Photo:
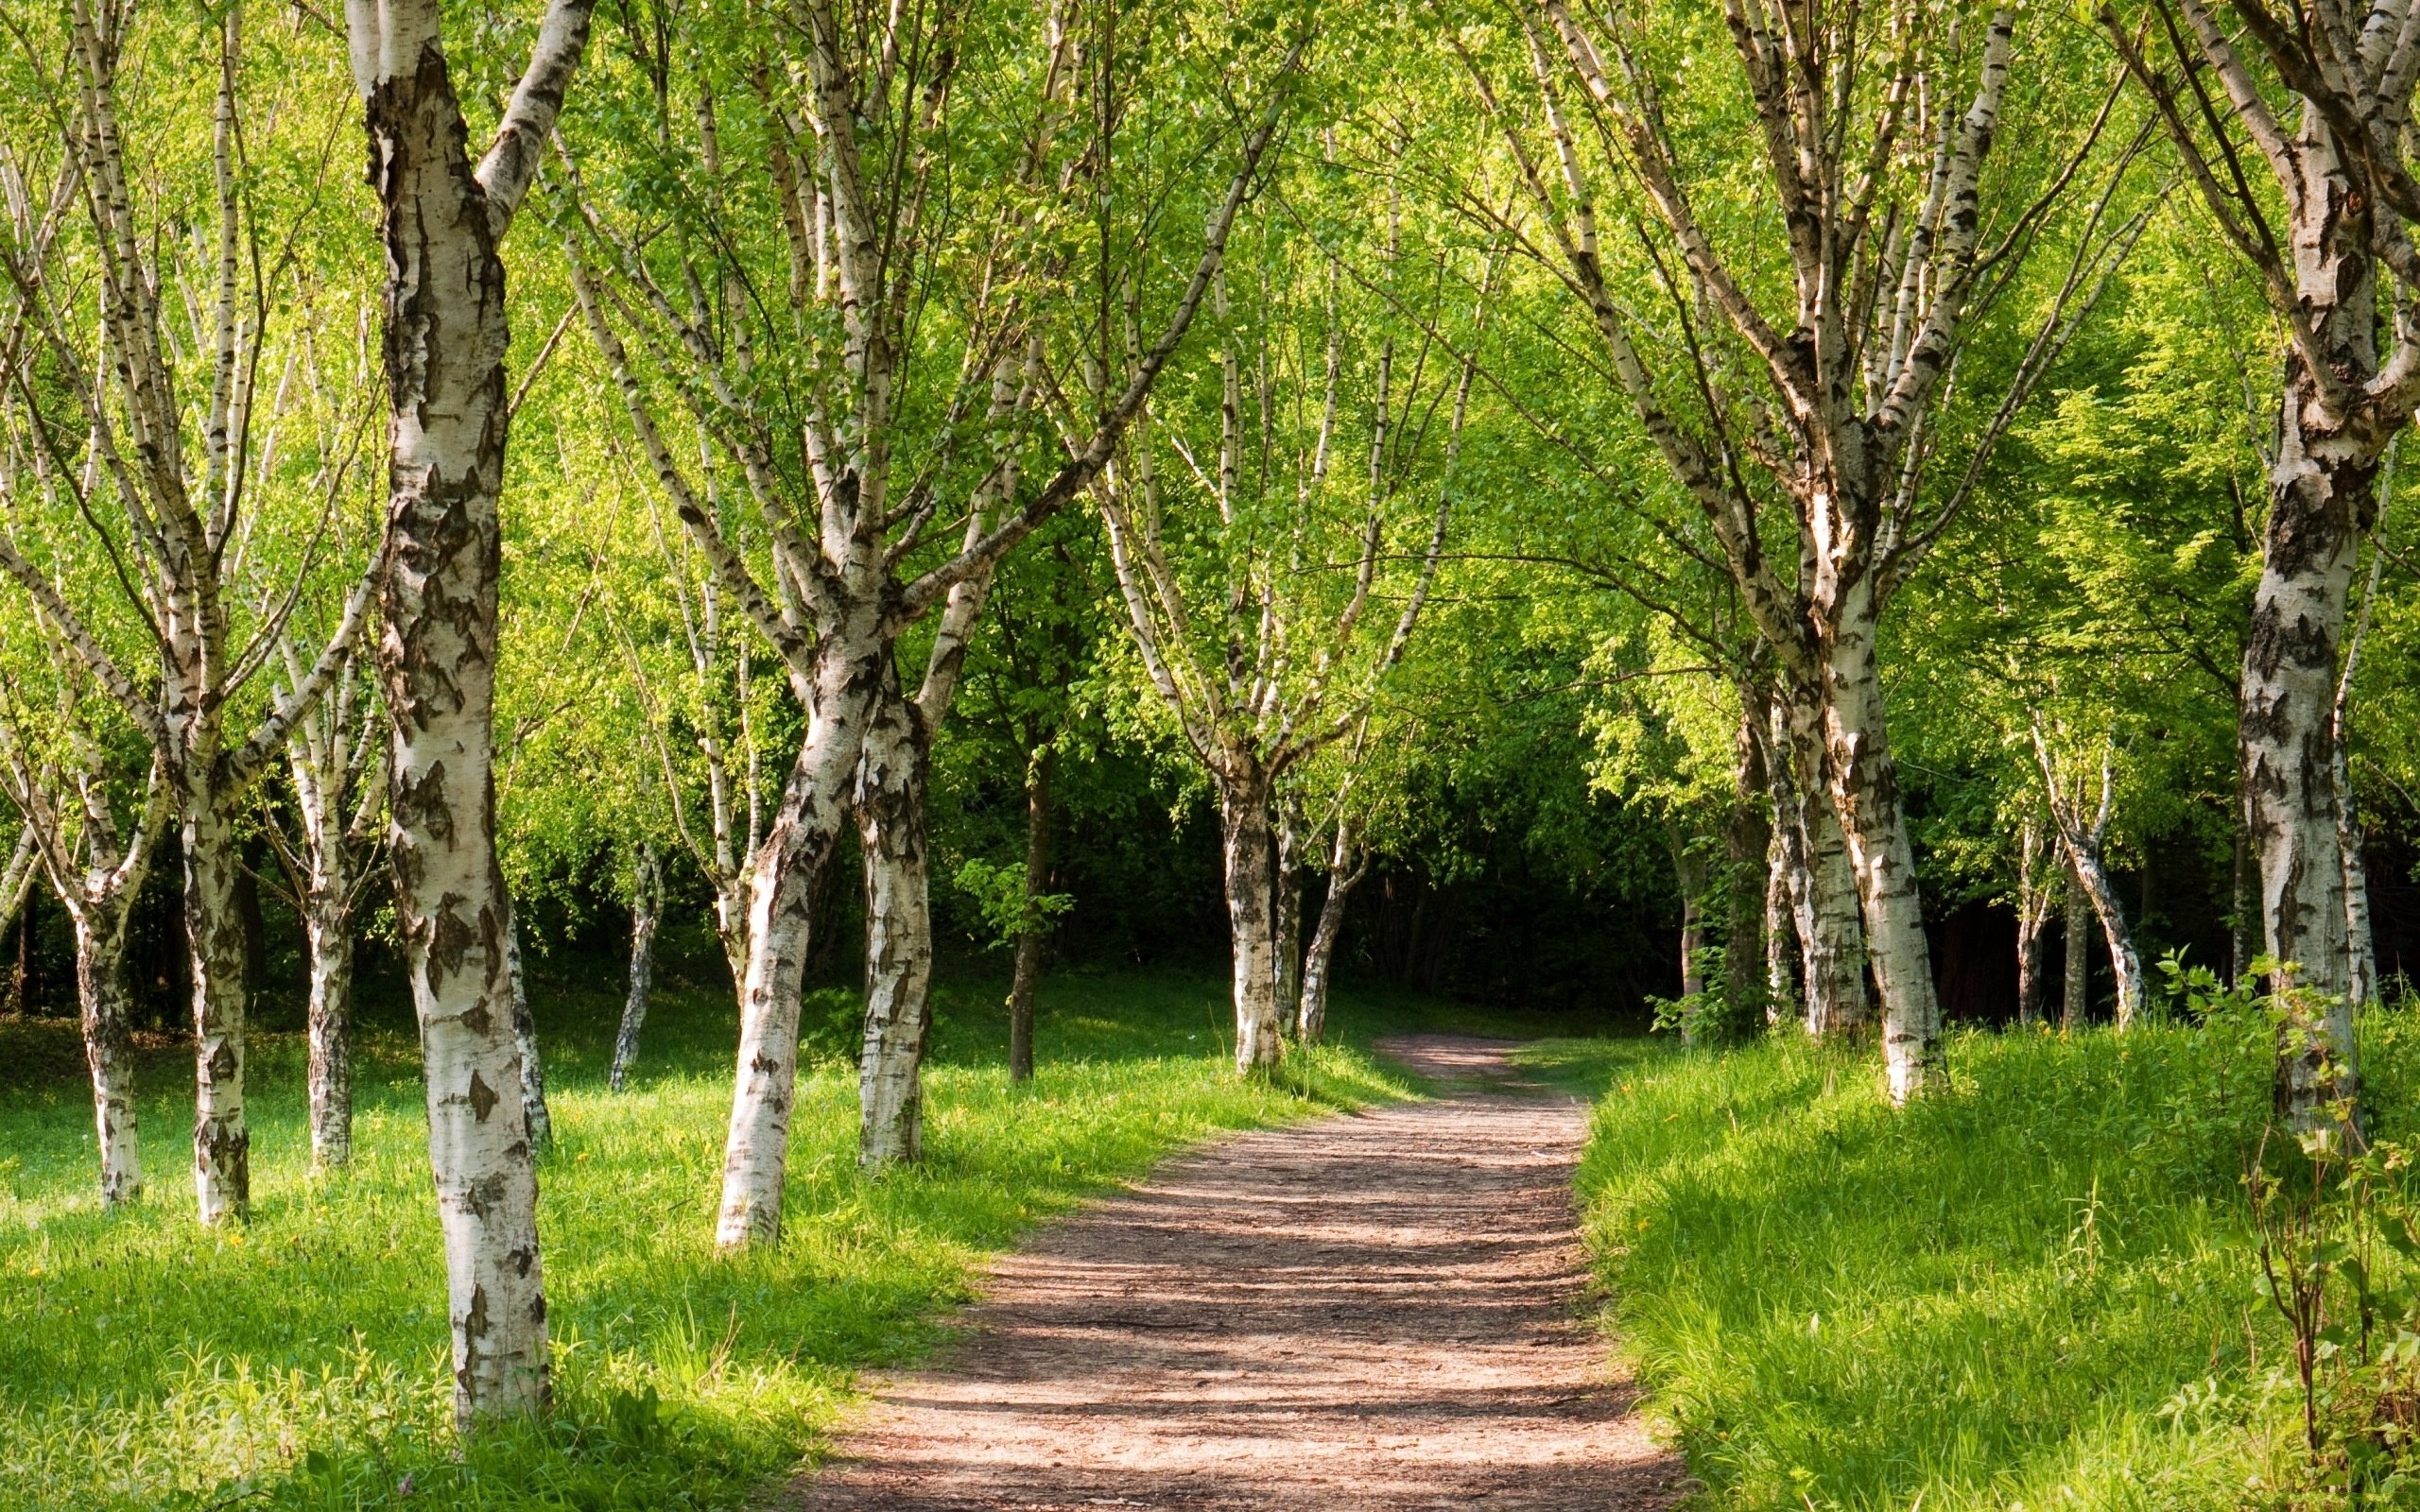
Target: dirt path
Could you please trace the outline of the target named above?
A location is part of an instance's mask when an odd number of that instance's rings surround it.
[[[1604,1365],[1602,1340],[1577,1318],[1584,1273],[1567,1184],[1586,1120],[1583,1106],[1516,1082],[1503,1042],[1421,1035],[1381,1046],[1423,1074],[1453,1080],[1455,1096],[1231,1139],[1163,1167],[1138,1190],[1088,1208],[1001,1263],[965,1338],[932,1371],[892,1379],[821,1474],[794,1486],[785,1504],[825,1512],[1091,1512],[1096,1507],[1394,1512],[1414,1508],[1615,1512],[1665,1508],[1678,1492],[1679,1462],[1653,1444]]]

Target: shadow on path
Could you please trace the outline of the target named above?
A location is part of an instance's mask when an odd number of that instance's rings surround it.
[[[782,1504],[823,1512],[1086,1512],[1100,1506],[1374,1512],[1446,1508],[1652,1512],[1678,1495],[1681,1463],[1652,1442],[1579,1312],[1585,1277],[1568,1183],[1586,1124],[1585,1105],[1522,1082],[1508,1057],[1513,1042],[1423,1034],[1380,1041],[1379,1048],[1437,1086],[1440,1099],[1240,1136],[1167,1164],[1133,1192],[1089,1207],[1000,1263],[965,1337],[933,1369],[879,1383],[872,1410],[821,1472],[791,1486]]]

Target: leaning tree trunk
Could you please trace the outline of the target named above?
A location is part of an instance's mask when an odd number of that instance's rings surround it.
[[[130,895],[114,909],[71,908],[83,1043],[93,1090],[101,1198],[105,1208],[115,1209],[131,1202],[141,1194],[141,1176],[135,1094],[135,1072],[130,1045],[129,990],[124,913]]]
[[[733,1111],[727,1138],[716,1244],[722,1250],[779,1241],[790,1118],[795,1098],[802,983],[818,889],[837,846],[864,735],[870,692],[881,685],[884,652],[870,625],[849,625],[825,637],[818,649],[808,730],[757,854],[750,884],[746,963],[740,985],[741,1025]]]
[[[245,1220],[249,1208],[249,1132],[245,1113],[246,938],[234,903],[238,871],[232,825],[207,782],[187,789],[183,828],[185,912],[191,967],[197,1077],[194,1126],[194,1171],[199,1217],[205,1224]]]
[[[1328,886],[1305,957],[1296,1035],[1304,1043],[1317,1043],[1323,1038],[1325,1016],[1330,993],[1334,955],[1339,942],[1350,895],[1366,872],[1367,859],[1356,854],[1349,820],[1340,819],[1338,841],[1332,849]]]
[[[1236,1061],[1239,1072],[1274,1069],[1283,1056],[1282,1034],[1274,993],[1275,971],[1269,782],[1256,770],[1219,776],[1224,881],[1233,955],[1233,1004],[1236,1020]]]
[[[2088,944],[2091,919],[2089,896],[2070,864],[2065,883],[2065,966],[2061,1029],[2071,1032],[2083,1026],[2088,1014],[2089,971]]]
[[[1035,913],[1036,902],[1048,889],[1050,840],[1050,799],[1055,747],[1045,747],[1028,765],[1026,787],[1028,827],[1023,894],[1022,927],[1016,940],[1011,986],[1009,999],[1010,1073],[1012,1083],[1031,1080],[1034,1069],[1034,1007],[1047,936]]]
[[[493,742],[500,535],[497,513],[507,421],[503,359],[509,346],[504,276],[482,192],[465,157],[465,129],[442,53],[429,41],[405,71],[374,81],[366,105],[387,262],[385,362],[391,408],[388,562],[383,575],[381,671],[391,725],[389,832],[400,935],[422,1038],[432,1166],[446,1256],[458,1424],[544,1410],[550,1397],[545,1314],[536,1220],[537,1185],[506,963],[511,914],[494,848]]]
[[[354,1104],[351,1046],[354,950],[346,898],[349,886],[341,884],[334,887],[313,886],[304,899],[308,987],[307,1034],[308,1058],[306,1080],[313,1168],[324,1170],[350,1164]]]
[[[921,1160],[921,1061],[928,1024],[932,954],[928,868],[923,813],[924,742],[917,713],[893,683],[889,684],[866,725],[856,804],[865,862],[867,899],[866,1013],[860,1072],[860,1167],[876,1169]]]
[[[2116,992],[2115,1025],[2120,1032],[2133,1026],[2145,1002],[2145,985],[2139,958],[2119,900],[2099,852],[2090,846],[2069,843],[2070,875],[2076,879],[2100,923],[2110,953]],[[2077,921],[2071,905],[2070,923]]]
[[[631,911],[632,924],[628,989],[609,1074],[609,1091],[623,1091],[627,1074],[637,1055],[650,990],[654,944],[661,915],[663,888],[655,851],[651,843],[643,846],[638,856]]]
[[[1882,1004],[1884,1056],[1891,1095],[1898,1103],[1922,1092],[1941,1068],[1941,1016],[1933,980],[1911,845],[1889,745],[1881,683],[1876,661],[1876,611],[1870,576],[1845,588],[1827,651],[1825,717],[1831,787],[1863,907],[1867,956]]]
[[[551,1146],[551,1116],[545,1094],[544,1073],[523,957],[516,912],[508,903],[508,925],[505,944],[512,1026],[519,1063],[519,1092],[533,1151],[542,1152]]]
[[[1274,1006],[1282,1029],[1293,1029],[1298,1022],[1302,990],[1302,919],[1303,888],[1299,820],[1290,804],[1282,805],[1273,829],[1272,940],[1274,955],[1272,976]]]

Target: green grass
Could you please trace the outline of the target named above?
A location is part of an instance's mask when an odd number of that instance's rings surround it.
[[[1045,987],[1039,1075],[1024,1090],[1007,1083],[995,989],[942,991],[928,1091],[928,1164],[872,1182],[854,1169],[854,1073],[829,1057],[803,1078],[790,1158],[785,1242],[777,1252],[717,1261],[708,1246],[735,1037],[727,992],[674,987],[659,993],[634,1088],[617,1098],[602,1089],[618,985],[607,969],[590,990],[542,986],[536,1005],[547,1048],[557,1145],[542,1166],[541,1228],[554,1339],[558,1411],[548,1424],[486,1436],[463,1455],[452,1435],[441,1254],[431,1199],[414,1044],[392,1010],[362,1032],[355,1165],[330,1178],[308,1176],[296,1036],[256,1036],[251,1063],[254,1219],[241,1233],[203,1230],[189,1215],[190,1063],[170,1048],[145,1056],[142,1112],[148,1194],[131,1214],[102,1215],[92,1194],[90,1114],[72,1024],[0,1022],[0,1508],[103,1512],[137,1508],[700,1508],[731,1506],[815,1451],[862,1368],[912,1361],[941,1335],[986,1261],[1030,1226],[1202,1136],[1404,1094],[1404,1082],[1349,1046],[1297,1057],[1279,1084],[1239,1081],[1226,1068],[1221,985],[1174,977],[1065,978]],[[1364,1005],[1354,1022],[1389,1017]]]
[[[1589,1239],[1610,1298],[1606,1318],[1715,1507],[1745,1509],[2206,1509],[2264,1503],[2294,1407],[2276,1372],[2287,1361],[2280,1321],[2258,1296],[2242,1177],[2269,1108],[2268,1056],[2258,1033],[2223,1027],[1953,1038],[1950,1089],[1900,1112],[1884,1104],[1874,1059],[1781,1041],[1715,1056],[1641,1040],[1545,1043],[1525,1053],[1535,1071],[1576,1088],[1604,1091],[1579,1179]],[[2400,1011],[2366,1021],[2364,1074],[2378,1133],[2411,1140],[2420,1074],[2420,1021]]]

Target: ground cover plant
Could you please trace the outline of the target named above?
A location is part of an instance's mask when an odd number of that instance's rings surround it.
[[[1717,1055],[1635,1040],[1540,1044],[1521,1057],[1535,1074],[1601,1096],[1577,1187],[1613,1330],[1716,1506],[1743,1509],[2184,1508],[2406,1504],[2311,1491],[2304,1464],[2291,1331],[2263,1294],[2258,1235],[2244,1179],[2271,1125],[2273,1066],[2263,1020],[2247,1022],[1954,1037],[1945,1094],[1893,1112],[1868,1059],[1784,1037]],[[2420,1072],[2420,1017],[2401,1009],[2366,1016],[2361,1046],[2377,1142],[2409,1141]]]
[[[1360,1050],[1329,1047],[1296,1056],[1276,1082],[1226,1074],[1222,984],[1191,976],[1078,976],[1053,981],[1041,997],[1043,1059],[1033,1082],[1010,1086],[997,987],[943,989],[930,1092],[930,1158],[918,1169],[862,1178],[854,1160],[855,1097],[841,1034],[811,1024],[788,1187],[791,1236],[780,1251],[714,1259],[708,1229],[728,1103],[729,993],[683,986],[659,991],[646,1052],[624,1094],[605,1091],[618,988],[541,984],[556,1142],[541,1167],[541,1217],[558,1362],[554,1417],[458,1447],[450,1429],[442,1273],[407,1010],[396,1004],[364,1025],[354,1166],[321,1177],[306,1171],[300,1036],[265,1037],[254,1048],[255,1214],[246,1229],[206,1230],[190,1213],[174,1169],[153,1172],[154,1194],[130,1211],[105,1215],[93,1190],[90,1105],[51,1073],[76,1059],[72,1022],[1,1020],[0,1504],[26,1512],[150,1508],[725,1508],[806,1454],[847,1400],[853,1370],[911,1359],[937,1337],[985,1260],[1036,1221],[1206,1135],[1397,1095],[1405,1085]],[[170,1130],[182,1119],[176,1048],[145,1057],[144,1127]],[[809,1015],[855,1023],[854,995],[810,995]]]

